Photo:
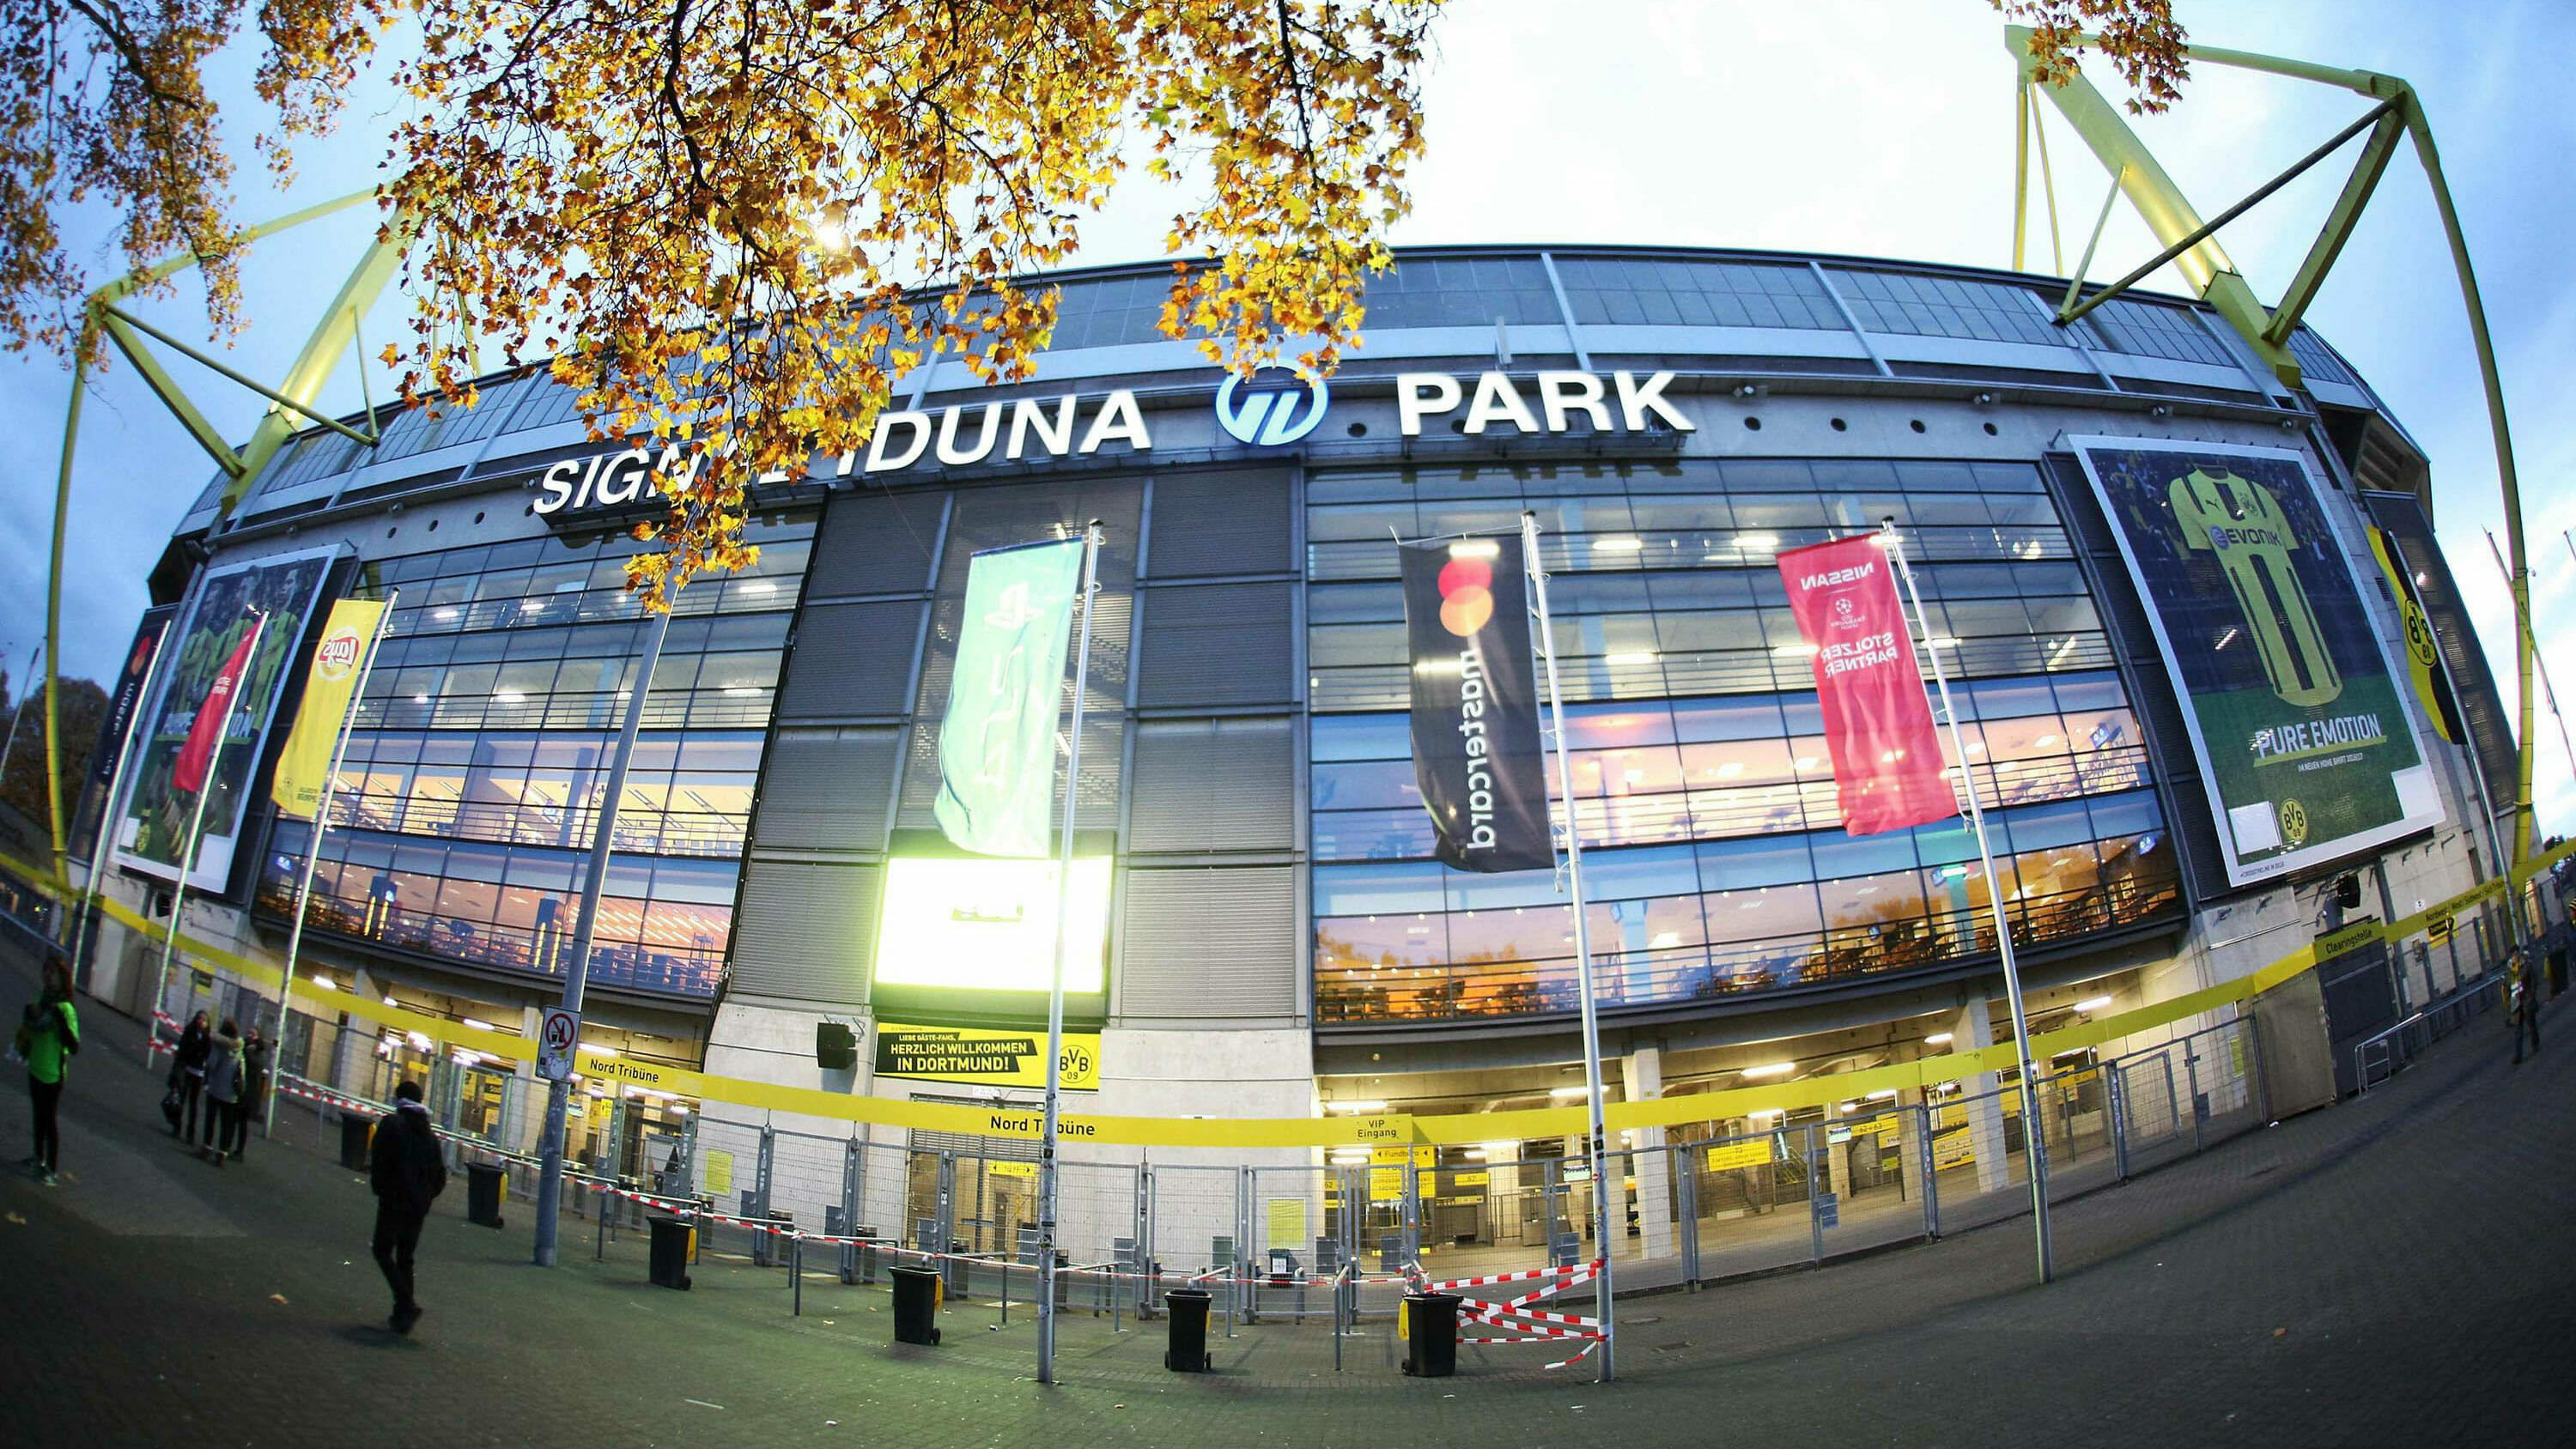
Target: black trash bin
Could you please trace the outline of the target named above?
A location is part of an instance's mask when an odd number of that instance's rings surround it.
[[[941,1279],[938,1272],[930,1268],[901,1265],[890,1269],[894,1306],[894,1336],[896,1341],[928,1346],[940,1343],[940,1332],[935,1322],[941,1291]]]
[[[1181,1288],[1168,1291],[1165,1296],[1168,1310],[1167,1369],[1177,1372],[1207,1372],[1212,1370],[1213,1362],[1207,1348],[1211,1293],[1199,1289]]]
[[[2565,945],[2550,948],[2547,954],[2547,977],[2551,998],[2563,993],[2569,988],[2569,952]]]
[[[506,1182],[504,1170],[500,1165],[476,1162],[467,1164],[468,1185],[468,1221],[476,1225],[499,1229],[505,1226],[502,1210]]]
[[[369,1153],[375,1121],[373,1117],[355,1113],[344,1113],[341,1119],[340,1161],[343,1167],[355,1171],[367,1171],[370,1165]]]
[[[1423,1377],[1450,1377],[1455,1371],[1458,1335],[1458,1313],[1462,1300],[1456,1295],[1440,1293],[1417,1293],[1404,1296],[1408,1330],[1408,1354],[1401,1366],[1404,1374]]]
[[[650,1232],[649,1279],[655,1285],[677,1290],[688,1290],[692,1284],[687,1269],[692,1244],[693,1228],[686,1220],[672,1216],[656,1214],[647,1218]]]

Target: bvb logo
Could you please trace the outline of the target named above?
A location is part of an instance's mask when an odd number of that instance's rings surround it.
[[[2293,848],[2303,846],[2308,838],[2310,830],[2309,817],[2302,804],[2295,799],[2286,799],[2280,807],[2280,822],[2283,836],[2287,844]]]

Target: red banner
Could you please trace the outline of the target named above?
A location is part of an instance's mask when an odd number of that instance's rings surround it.
[[[204,789],[214,755],[230,715],[239,684],[261,630],[255,621],[222,667],[194,718],[188,736],[174,764],[173,783],[175,789],[194,793]]]
[[[1943,762],[1914,644],[1888,560],[1873,535],[1861,535],[1781,553],[1777,561],[1802,638],[1814,649],[1813,668],[1846,831],[1858,837],[1952,817],[1958,808]]]

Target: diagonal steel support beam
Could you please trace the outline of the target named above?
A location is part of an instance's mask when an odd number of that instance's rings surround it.
[[[2371,112],[2379,118],[2373,133],[2305,259],[2275,308],[2265,336],[2285,347],[2322,282],[2348,240],[2360,214],[2378,184],[2405,128],[2404,106],[2394,98]]]
[[[2060,311],[2058,322],[2070,323],[2101,303],[2129,289],[2157,270],[2213,236],[2222,227],[2246,213],[2316,165],[2362,131],[2395,115],[2398,102],[2393,100],[2382,103],[2235,204],[2176,241],[2159,254],[2075,307]],[[2267,319],[2261,338],[2280,348],[2286,337],[2271,337],[2272,323]],[[2334,249],[2340,251],[2341,236],[2334,239]],[[2295,378],[2284,378],[2295,386]]]
[[[2390,75],[2213,47],[2191,46],[2184,53],[2192,61],[2334,86],[2382,103],[2366,118],[2379,126],[2276,314],[2261,306],[2177,189],[2105,99],[2079,73],[2049,94],[2106,166],[2113,170],[2153,231],[2177,252],[2174,260],[2205,298],[2290,385],[2299,386],[2298,371],[2284,347],[2344,244],[2394,148],[2390,121],[2402,123],[2433,193],[2476,353],[2496,458],[2513,598],[2518,687],[2516,824],[2508,857],[2516,865],[2527,858],[2535,842],[2533,792],[2536,644],[2531,623],[2529,577],[2518,476],[2492,336],[2462,227],[2420,97],[2407,81]],[[2037,80],[2030,27],[2009,26],[2005,38],[2025,85]],[[2508,904],[2517,948],[2528,940],[2524,903],[2517,893]],[[2098,48],[2100,36],[2081,33],[2072,44]]]
[[[124,312],[117,304],[202,262],[201,254],[188,250],[114,280],[94,291],[84,304],[82,334],[76,347],[55,494],[46,610],[45,697],[46,796],[54,876],[67,879],[68,844],[62,787],[57,669],[68,513],[78,434],[91,357],[101,333],[134,365],[141,379],[228,475],[218,517],[227,516],[268,461],[299,429],[297,418],[312,418],[371,445],[374,441],[312,411],[321,390],[356,336],[359,314],[382,294],[420,230],[418,218],[399,210],[385,220],[278,387],[266,388]],[[236,452],[145,345],[148,335],[270,400],[270,406],[247,445]],[[224,241],[226,252],[377,199],[380,193],[371,187],[240,230]]]

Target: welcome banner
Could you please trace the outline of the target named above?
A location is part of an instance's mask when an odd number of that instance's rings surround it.
[[[1048,856],[1056,736],[1072,616],[1085,543],[1077,538],[979,552],[972,556],[947,707],[938,744],[942,782],[933,811],[945,836],[962,849],[986,855],[1028,857]]]
[[[1956,795],[1946,774],[1911,634],[1886,555],[1873,535],[1861,535],[1781,553],[1776,559],[1801,636],[1815,651],[1813,669],[1844,825],[1851,836],[1874,834],[1952,817],[1957,813]]]
[[[1417,786],[1437,830],[1436,856],[1457,869],[1488,873],[1554,867],[1525,594],[1522,542],[1515,536],[1405,545],[1400,549],[1411,668],[1411,734]]]
[[[311,820],[328,786],[327,777],[349,705],[375,644],[385,605],[377,600],[341,599],[334,604],[309,666],[304,693],[272,778],[271,798],[283,814]]]

